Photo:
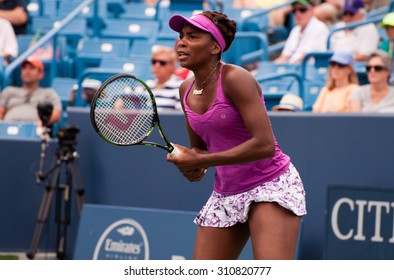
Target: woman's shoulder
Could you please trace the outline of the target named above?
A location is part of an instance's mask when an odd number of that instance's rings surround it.
[[[249,71],[242,67],[237,65],[231,64],[224,64],[222,70],[222,74],[224,82],[225,81],[231,82],[235,82],[246,79],[254,79],[254,76]]]

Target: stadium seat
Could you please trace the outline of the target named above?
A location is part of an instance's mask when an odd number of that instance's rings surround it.
[[[300,66],[295,64],[281,63],[276,63],[272,61],[262,61],[258,64],[257,69],[257,75],[270,75],[275,73],[276,74],[282,74],[290,71],[295,72],[301,71],[300,70]]]
[[[302,80],[300,74],[297,72],[288,71],[288,72],[277,74],[279,73],[273,73],[270,75],[265,74],[263,75],[256,75],[255,77],[262,89],[267,110],[271,110],[273,106],[278,104],[283,95],[289,93],[289,92],[302,97],[304,88],[303,90]]]
[[[255,31],[266,32],[269,25],[267,13],[262,9],[233,8],[232,7],[228,8],[225,8],[223,12],[230,18],[236,22],[238,31]]]
[[[143,20],[125,19],[105,19],[103,23],[104,23],[105,27],[101,31],[100,38],[127,39],[131,41],[137,39],[145,39],[147,40],[156,38],[157,34],[159,30],[159,23],[155,20]]]
[[[264,34],[260,32],[246,31],[241,31],[236,33],[235,39],[232,44],[229,50],[223,53],[223,60],[227,63],[232,63],[237,65],[242,66],[246,64],[258,61],[264,61],[268,60],[268,43],[267,38]]]
[[[301,63],[301,75],[304,80],[321,80],[325,81],[327,77],[328,70],[329,64],[329,60],[333,53],[330,50],[325,52],[312,52],[305,55]]]
[[[77,79],[70,78],[64,77],[55,77],[52,81],[51,86],[57,93],[59,96],[62,103],[63,109],[65,110],[69,104],[71,104],[73,100],[71,93],[73,86],[77,84]]]
[[[118,14],[115,13],[117,12],[112,12],[113,18],[129,19],[138,20],[156,20],[156,17],[157,9],[155,5],[148,5],[144,3],[146,2],[130,2],[132,3],[127,3],[120,6],[122,10],[118,12]],[[110,9],[107,5],[107,9],[108,13],[110,13],[111,7]]]
[[[131,47],[129,52],[129,56],[132,57],[141,56],[150,58],[151,55],[153,50],[156,46],[163,46],[174,47],[175,45],[175,40],[171,39],[158,38],[157,40],[153,42],[148,40],[140,39],[134,40]]]
[[[19,122],[4,121],[0,122],[0,138],[17,139],[40,139],[36,132],[37,127],[36,123],[26,122]]]
[[[27,6],[27,10],[30,17],[31,18],[37,16],[50,16],[52,17],[57,15],[57,2],[53,0],[29,0]]]
[[[307,80],[309,81],[304,81],[303,97],[304,105],[304,111],[311,111],[312,107],[316,100],[321,90],[325,85],[325,81],[319,80]]]
[[[101,60],[100,67],[102,69],[110,69],[114,71],[114,72],[125,73],[131,74],[145,81],[149,77],[150,69],[150,57],[136,57],[130,58],[132,57],[116,57],[114,58],[104,58]]]
[[[76,62],[76,78],[87,68],[94,67],[98,67],[102,58],[107,57],[127,57],[129,52],[129,39],[117,39],[95,38],[92,39],[88,38],[84,38],[79,46],[77,51]]]
[[[290,92],[291,92],[293,81],[294,83],[294,78],[277,78],[279,79],[264,81],[260,81],[259,83],[262,89],[266,106],[267,110],[271,110],[273,106],[277,105],[280,101],[280,100],[283,96],[284,95]]]

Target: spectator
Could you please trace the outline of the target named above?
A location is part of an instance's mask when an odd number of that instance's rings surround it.
[[[356,61],[366,61],[369,55],[377,50],[380,38],[379,39],[379,34],[375,24],[371,23],[369,24],[361,25],[357,27],[350,29],[341,30],[333,33],[330,43],[331,49],[333,51],[347,51],[352,53]],[[365,19],[365,12],[363,0],[346,0],[343,10],[343,22],[338,23],[337,27],[342,27],[348,24],[361,21]]]
[[[12,57],[15,58],[18,54],[18,45],[16,37],[13,29],[11,25],[8,20],[1,18],[0,19],[0,56],[2,56],[6,64],[9,63]]]
[[[169,47],[161,46],[154,49],[152,53],[151,60],[151,70],[156,79],[147,81],[148,86],[151,88],[155,96],[158,111],[177,111],[181,109],[179,97],[179,87],[183,80],[178,77],[174,74],[177,67],[176,63],[177,61],[177,56],[173,48]]]
[[[314,12],[316,17],[327,25],[331,25],[337,22],[340,18],[342,9],[344,4],[344,0],[324,0],[319,4],[315,7]]]
[[[394,31],[394,12],[391,12],[384,16],[384,17],[380,25],[381,28],[384,28],[388,38],[380,43],[378,48],[383,51],[387,53],[391,56],[393,56],[393,51]]]
[[[295,20],[297,24],[291,31],[280,56],[274,61],[278,63],[289,63],[296,64],[300,63],[305,55],[310,52],[314,52],[325,51],[326,49],[327,40],[329,31],[326,25],[315,17],[313,12],[314,6],[313,2],[310,0],[298,0],[292,2],[292,6]]]
[[[278,105],[276,105],[272,107],[272,111],[280,111],[297,112],[302,111],[304,106],[302,98],[296,95],[292,94],[285,94],[280,100]]]
[[[378,52],[371,54],[367,61],[366,72],[367,70],[369,84],[361,86],[353,90],[350,95],[350,112],[379,112],[383,113],[390,112],[390,113],[394,112],[394,88],[388,84],[391,71],[392,71],[392,59],[385,52],[379,51]]]
[[[34,58],[29,58],[22,63],[21,68],[22,87],[9,86],[4,89],[0,97],[0,120],[11,121],[18,121],[37,122],[37,126],[43,126],[37,110],[38,105],[51,104],[53,109],[48,120],[48,124],[49,126],[61,120],[62,105],[57,93],[52,88],[40,88],[40,82],[44,76],[44,67],[41,61]]]
[[[357,75],[354,69],[354,60],[352,54],[348,52],[335,52],[330,59],[329,70],[326,86],[322,88],[313,106],[313,112],[349,112],[349,106],[348,99],[351,91],[357,87],[358,87]]]
[[[13,25],[14,31],[16,35],[23,34],[27,34],[28,14],[27,9],[27,5],[25,0],[0,0],[0,18],[3,18],[7,20]]]

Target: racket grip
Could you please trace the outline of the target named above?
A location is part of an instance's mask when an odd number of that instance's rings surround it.
[[[175,157],[180,156],[181,152],[180,151],[177,147],[173,146],[173,148],[174,148],[170,154],[171,156]]]

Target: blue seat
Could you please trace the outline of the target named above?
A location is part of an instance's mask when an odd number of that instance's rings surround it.
[[[240,31],[266,31],[269,25],[268,18],[268,14],[262,9],[256,9],[238,8],[226,7],[223,11],[226,15],[237,23],[237,29]]]
[[[327,77],[329,64],[329,60],[333,53],[330,50],[325,52],[315,52],[307,53],[304,57],[301,63],[301,75],[304,80],[321,80],[325,81]]]
[[[170,38],[171,39],[165,38],[158,38],[154,41],[153,41],[141,39],[134,40],[131,47],[129,51],[129,56],[132,57],[140,56],[149,57],[150,59],[153,49],[157,46],[163,46],[174,47],[175,45],[175,40]]]
[[[113,11],[112,14],[114,19],[115,18],[127,19],[142,20],[156,20],[157,14],[157,9],[155,5],[148,5],[144,2],[130,2],[132,3],[127,3],[120,6],[121,8],[120,10],[118,7],[118,12]],[[110,3],[112,4],[107,4],[111,6],[114,6],[114,3]],[[107,5],[107,7],[107,12],[109,8]],[[113,10],[115,8],[114,7],[111,9]]]
[[[227,63],[232,63],[241,66],[254,62],[259,61],[268,61],[268,43],[267,36],[260,32],[248,31],[241,31],[236,33],[235,38],[229,50],[228,50],[222,54],[223,60]]]
[[[276,63],[272,61],[262,61],[258,64],[257,69],[257,75],[264,75],[281,74],[286,73],[290,71],[295,72],[299,72],[300,70],[300,66],[295,64],[283,63]]]
[[[279,104],[280,100],[283,96],[284,95],[290,92],[291,92],[292,85],[294,81],[294,79],[288,78],[277,78],[279,79],[264,81],[260,81],[259,83],[262,89],[267,110],[271,110],[273,106]]]
[[[64,110],[68,107],[67,106],[73,102],[73,98],[71,93],[74,86],[77,85],[77,79],[65,77],[54,77],[52,81],[51,86],[57,93],[59,96],[62,103],[62,106]]]
[[[57,13],[57,5],[56,1],[52,0],[29,0],[27,6],[27,10],[30,17],[31,18],[35,17],[36,16],[55,16]]]
[[[40,139],[36,132],[37,127],[36,123],[28,122],[20,122],[6,121],[2,121],[4,122],[0,122],[0,138],[17,139]]]
[[[76,76],[80,75],[86,68],[98,67],[102,58],[107,57],[127,57],[129,53],[129,40],[127,39],[92,38],[84,38],[78,48],[76,58]]]
[[[325,85],[325,81],[317,80],[313,80],[315,81],[304,81],[304,90],[303,88],[304,93],[303,97],[304,105],[304,111],[311,111],[314,104],[321,90]]]
[[[129,57],[123,58],[118,57],[114,58],[104,58],[101,60],[100,67],[102,69],[107,69],[115,72],[131,74],[145,81],[148,77],[151,69],[150,62],[150,57]]]
[[[57,15],[63,17],[67,16],[71,12],[80,5],[82,1],[80,0],[69,0],[65,1],[59,1],[58,11]],[[94,11],[94,7],[95,1],[92,1],[89,5],[82,9],[82,10],[78,16],[80,17],[87,18],[91,18],[93,15]],[[103,18],[107,18],[107,2],[102,0],[98,0],[100,1],[97,1],[98,5],[98,10],[99,16]]]
[[[147,20],[125,19],[105,19],[104,22],[105,27],[101,31],[100,37],[104,38],[127,39],[131,41],[137,39],[147,39],[145,40],[153,39],[156,37],[159,30],[159,22],[155,20]]]

